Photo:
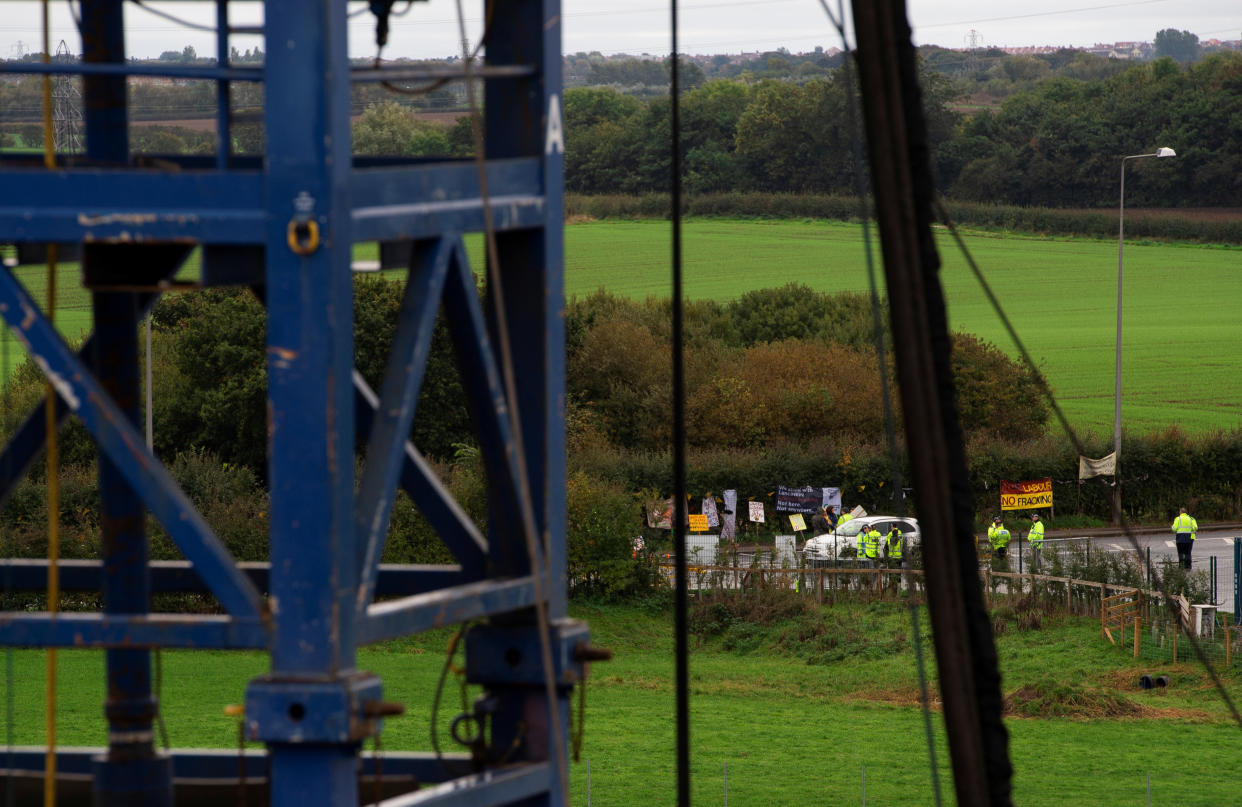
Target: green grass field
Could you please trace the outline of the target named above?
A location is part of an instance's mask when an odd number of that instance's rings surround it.
[[[1237,280],[1242,249],[1158,244],[1127,244],[1125,251],[1123,374],[1123,424],[1128,431],[1152,431],[1176,425],[1190,432],[1235,428],[1242,420],[1242,384],[1229,357],[1242,338],[1242,285]],[[1117,264],[1117,242],[973,233],[967,237],[968,246],[1076,428],[1112,434]],[[730,300],[747,291],[797,282],[822,291],[867,291],[868,285],[860,225],[824,222],[688,220],[684,225],[684,287],[686,298]],[[670,294],[670,224],[656,221],[603,221],[574,224],[566,228],[567,294],[585,295],[600,288],[632,298]],[[943,231],[938,240],[943,263],[942,275],[952,327],[978,334],[1016,356],[1016,350],[956,246]]]
[[[752,630],[734,629],[723,637],[695,644],[691,658],[692,761],[696,805],[722,804],[727,763],[730,801],[737,804],[860,804],[861,765],[866,763],[868,803],[891,805],[932,804],[929,765],[906,611],[890,604],[836,609],[824,614],[841,652],[816,655],[794,646],[788,625]],[[1005,692],[1044,679],[1075,686],[1079,698],[1114,692],[1141,711],[1143,716],[1119,719],[1009,718],[1017,805],[1143,804],[1147,774],[1152,775],[1153,803],[1213,807],[1236,799],[1235,750],[1242,734],[1231,724],[1202,672],[1187,664],[1157,669],[1098,639],[1098,622],[1089,618],[1046,622],[1044,630],[1005,634],[999,641]],[[590,622],[594,642],[618,651],[615,660],[594,666],[588,690],[583,762],[572,766],[573,803],[586,804],[586,759],[591,763],[591,804],[603,807],[670,803],[674,800],[673,653],[668,615],[639,607],[579,605],[574,611]],[[230,747],[236,743],[236,719],[223,716],[224,705],[241,702],[247,680],[267,670],[259,654],[182,651],[164,653],[164,709],[172,745]],[[445,632],[362,650],[358,665],[383,675],[386,699],[407,703],[408,716],[386,721],[384,745],[387,750],[431,750],[427,734],[431,695],[442,664]],[[99,652],[61,651],[59,730],[61,744],[102,744],[103,658]],[[13,651],[14,743],[42,743],[43,653]],[[950,804],[948,755],[940,715],[933,713],[940,777]],[[1142,672],[1170,672],[1174,684],[1167,690],[1141,692],[1136,681]],[[459,688],[449,681],[439,721],[443,729],[460,708]],[[1242,694],[1242,681],[1234,673],[1225,678],[1235,699]],[[845,636],[852,622],[865,637]]]
[[[1237,281],[1242,249],[1138,243],[1126,245],[1123,380],[1123,422],[1127,430],[1147,432],[1175,425],[1192,433],[1235,428],[1242,422],[1242,379],[1228,357],[1242,340],[1242,284]],[[1117,247],[1116,242],[973,233],[966,242],[1076,427],[1110,435],[1113,412]],[[687,299],[731,300],[750,290],[798,282],[823,291],[867,291],[865,259],[860,225],[817,221],[737,221],[698,219],[684,223],[684,280]],[[570,224],[566,229],[566,294],[583,296],[601,288],[635,298],[670,295],[670,225],[661,221],[605,221]],[[941,232],[942,274],[953,328],[976,333],[1016,356],[1016,350],[955,245]],[[59,328],[72,340],[90,329],[89,298],[77,282],[77,264],[65,264],[60,271]],[[18,269],[38,301],[44,299],[43,269],[32,266]],[[471,262],[481,266],[481,237],[467,239]],[[359,245],[358,259],[375,259],[374,245]]]

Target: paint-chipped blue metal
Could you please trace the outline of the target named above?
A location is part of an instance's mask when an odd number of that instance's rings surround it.
[[[92,775],[93,802],[102,805],[134,805],[138,807],[174,807],[174,776],[171,760],[163,753],[123,756],[115,752],[116,745],[101,753],[93,758]]]
[[[484,807],[503,804],[547,804],[546,797],[526,802],[521,800],[545,796],[553,782],[553,770],[545,763],[528,765],[523,767],[469,775],[406,795],[384,801],[384,807]]]
[[[469,516],[454,498],[426,460],[411,443],[406,442],[401,473],[401,486],[462,567],[463,573],[474,578],[481,577],[484,569],[487,541]],[[355,372],[354,376],[357,431],[361,434],[369,434],[371,421],[378,406],[378,398],[361,375]]]
[[[412,264],[409,270],[379,402],[372,421],[356,509],[360,577],[356,597],[356,611],[361,614],[371,601],[389,527],[390,513],[405,457],[405,446],[413,421],[445,280],[452,260],[461,249],[459,237],[455,235],[415,245]]]
[[[405,596],[443,589],[477,581],[477,576],[468,576],[460,566],[437,564],[380,564],[375,594],[382,597]],[[185,561],[152,561],[148,567],[152,592],[165,593],[179,592],[208,593],[209,589],[203,584],[191,564]],[[11,591],[45,590],[47,586],[48,561],[40,559],[0,559],[0,577]],[[102,567],[100,560],[60,560],[58,564],[61,591],[97,591],[101,589]],[[267,592],[270,566],[267,562],[241,562],[236,565],[259,591]]]
[[[258,619],[241,619],[211,615],[181,615],[108,616],[96,613],[62,612],[56,615],[46,613],[2,612],[0,616],[0,645],[19,646],[78,647],[149,647],[223,649],[256,649],[266,647],[269,641],[267,625]]]
[[[22,187],[22,193],[0,195],[0,235],[4,240],[42,242],[118,241],[129,242],[182,240],[203,243],[264,243],[266,213],[262,207],[263,175],[255,172],[202,173],[185,174],[112,170],[50,171],[17,168],[2,176],[6,187]]]
[[[173,749],[167,752],[172,762],[174,778],[185,780],[219,780],[235,787],[239,768],[247,780],[261,780],[267,777],[267,758],[265,749],[248,748],[243,752],[233,749]],[[385,777],[413,777],[424,784],[444,781],[445,775],[441,758],[454,767],[470,761],[467,753],[447,752],[440,757],[431,752],[405,752],[384,750],[380,763],[380,774]],[[61,773],[80,776],[91,774],[91,759],[104,749],[61,746],[56,750],[57,770]],[[42,773],[47,750],[42,747],[14,746],[0,756],[6,763],[11,759],[16,770]],[[358,756],[363,775],[371,776],[376,770],[376,757],[369,753]],[[229,805],[237,803],[235,798],[221,803]]]
[[[508,613],[531,607],[535,604],[533,579],[529,577],[507,580],[489,580],[386,601],[370,605],[358,626],[359,643],[371,643],[480,618],[488,615]]]
[[[459,270],[450,274],[446,284],[444,301],[450,333],[460,360],[461,380],[480,439],[480,450],[492,487],[492,531],[505,531],[502,541],[489,541],[490,561],[493,567],[510,576],[531,573],[532,564],[523,535],[514,525],[539,522],[534,513],[523,513],[534,504],[527,492],[531,484],[519,464],[511,415],[505,395],[499,363],[475,286],[475,281],[463,252],[457,263]],[[522,332],[511,329],[510,344],[537,337],[537,331]],[[508,271],[502,257],[502,271]]]
[[[367,713],[369,704],[380,704],[382,697],[382,685],[379,678],[366,672],[325,682],[285,679],[278,676],[264,677],[252,681],[247,690],[245,713],[245,726],[248,739],[270,743],[331,743],[344,744],[361,741],[378,731],[379,715]]]
[[[522,628],[502,628],[494,626],[481,626],[472,629],[466,636],[466,673],[468,682],[542,687],[544,681],[539,634],[533,626]],[[571,686],[583,680],[584,663],[578,657],[578,653],[589,645],[589,633],[585,624],[574,620],[563,620],[553,624],[553,678],[558,685]]]
[[[160,462],[146,449],[142,436],[75,353],[66,345],[7,267],[0,269],[0,314],[48,377],[54,388],[129,482],[143,496],[145,503],[186,557],[192,561],[225,609],[239,617],[257,617],[261,610],[258,593],[236,566],[224,545],[205,522]]]
[[[240,68],[195,67],[173,64],[166,65],[53,63],[45,65],[40,63],[18,63],[5,66],[5,73],[19,74],[83,75],[124,76],[128,75],[197,80],[222,80],[258,82],[263,80],[263,71],[259,68]]]
[[[45,171],[32,156],[0,157],[0,242],[176,244],[204,246],[203,283],[254,285],[268,308],[270,564],[238,564],[231,558],[131,428],[132,408],[104,396],[91,364],[70,353],[10,274],[0,272],[0,306],[46,367],[119,474],[167,528],[192,564],[133,562],[142,552],[124,554],[118,614],[0,614],[0,643],[104,647],[135,661],[132,679],[117,684],[125,698],[146,698],[141,659],[146,647],[263,648],[271,654],[270,671],[249,688],[247,724],[269,744],[272,807],[356,806],[359,741],[380,728],[365,705],[382,699],[380,681],[356,669],[357,646],[439,626],[505,615],[470,638],[471,676],[488,690],[494,743],[480,758],[505,767],[400,798],[423,804],[560,804],[565,788],[548,759],[554,725],[566,735],[567,698],[580,669],[572,654],[586,639],[584,627],[558,621],[553,631],[557,701],[549,713],[539,678],[533,568],[544,568],[542,587],[553,618],[564,614],[564,357],[561,224],[560,4],[552,0],[518,0],[494,5],[486,50],[486,176],[491,215],[488,222],[474,161],[350,157],[349,82],[399,78],[395,70],[350,69],[346,56],[346,0],[268,0],[264,10],[264,67],[131,66],[119,60],[120,2],[83,0],[87,65],[55,65],[56,71],[87,73],[88,149],[103,161]],[[122,75],[148,73],[226,82],[263,80],[267,145],[264,156],[169,156],[168,167],[133,169],[120,148],[127,136]],[[491,512],[484,535],[408,438],[437,297],[442,297],[480,431]],[[353,373],[351,252],[356,241],[428,239],[451,245],[442,288],[412,286],[386,384],[378,397]],[[495,227],[509,342],[513,345],[521,423],[515,430],[502,389],[496,320],[484,315],[459,236]],[[459,566],[393,567],[377,564],[398,483],[458,560]],[[202,590],[205,582],[232,616],[127,614],[154,591]],[[468,768],[414,755],[386,755],[385,770],[430,782]],[[197,757],[172,754],[173,770],[236,776],[236,756],[210,752]],[[4,456],[29,465],[43,436],[32,420]],[[67,589],[105,586],[100,564],[67,564]],[[47,565],[11,563],[5,571],[22,586],[46,582]],[[288,230],[306,231],[313,220],[320,240],[300,255],[289,247]],[[355,495],[354,451],[369,435],[368,462]],[[97,348],[107,356],[130,355],[116,335],[102,335]],[[539,548],[532,563],[519,524],[535,523]],[[241,760],[248,786],[262,776],[247,753]],[[139,790],[166,791],[160,774],[149,772]],[[525,661],[510,670],[504,654],[517,643]],[[215,127],[222,136],[233,123],[221,106]],[[259,590],[269,593],[270,619],[259,608]],[[99,807],[116,807],[124,798],[106,793]],[[227,23],[227,3],[216,0],[217,22]],[[411,704],[410,721],[426,711]]]

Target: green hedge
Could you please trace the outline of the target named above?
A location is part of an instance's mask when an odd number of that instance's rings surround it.
[[[958,224],[975,228],[1052,235],[1115,238],[1118,230],[1118,211],[1114,209],[1078,210],[962,202],[946,202],[947,213]],[[683,200],[683,215],[704,217],[856,220],[859,212],[858,199],[846,196],[783,194],[778,193],[699,194]],[[1216,220],[1200,217],[1193,211],[1154,214],[1135,211],[1126,220],[1126,238],[1136,240],[1187,241],[1233,245],[1242,244],[1242,220]],[[667,194],[651,194],[639,196],[566,194],[565,215],[570,218],[662,218],[668,216],[670,202]]]
[[[1193,437],[1173,429],[1155,434],[1125,437],[1122,446],[1123,507],[1131,521],[1161,524],[1172,519],[1180,506],[1186,506],[1202,522],[1242,519],[1242,429]],[[808,446],[774,445],[763,451],[723,450],[691,451],[688,456],[687,489],[693,499],[731,488],[738,490],[741,502],[752,499],[771,504],[776,486],[841,486],[845,506],[861,505],[871,513],[892,513],[897,504],[885,449],[874,445],[845,445],[822,442]],[[1112,488],[1108,477],[1078,482],[1078,455],[1064,439],[1049,437],[1020,445],[984,441],[967,447],[975,511],[981,522],[999,509],[999,481],[1052,477],[1056,521],[1107,521],[1111,518]],[[667,452],[625,452],[596,448],[571,456],[571,469],[634,491],[650,491],[664,497],[672,490],[671,459]],[[1111,451],[1111,439],[1089,437],[1085,449],[1090,456],[1103,456]],[[783,525],[766,524],[766,534],[787,531]],[[908,468],[902,468],[903,486],[911,487]],[[912,512],[917,507],[912,499],[907,505]]]

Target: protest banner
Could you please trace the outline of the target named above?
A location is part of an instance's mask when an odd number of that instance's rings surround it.
[[[813,514],[820,508],[823,498],[823,489],[809,486],[797,488],[778,486],[775,496],[775,510],[779,513],[794,513]]]
[[[1040,479],[1016,482],[1001,480],[1001,510],[1016,510],[1050,508],[1053,504],[1052,482],[1051,478]]]

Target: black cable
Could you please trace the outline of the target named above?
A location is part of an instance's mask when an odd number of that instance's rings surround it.
[[[1085,455],[1085,447],[1069,422],[1050,388],[1015,329],[949,215],[941,199],[937,197],[934,202],[936,214],[947,228],[992,307],[1018,350],[1023,363],[1034,376],[1039,392],[1051,405],[1064,433],[1080,456]],[[1204,668],[1237,725],[1242,729],[1242,717],[1198,639],[1181,620],[1180,615],[1176,615],[1176,624],[1189,641],[1200,663]],[[1125,514],[1120,512],[1120,525],[1142,569],[1145,562],[1138,540]],[[1175,608],[1173,599],[1162,576],[1153,569],[1153,578],[1162,596],[1166,610],[1173,612]]]
[[[682,272],[680,94],[678,0],[670,0],[671,24],[670,106],[672,235],[672,376],[674,509],[675,599],[675,634],[676,746],[678,807],[691,807],[687,612],[688,608],[687,550],[685,537],[686,503],[685,389]]]
[[[140,7],[149,13],[175,23],[186,28],[213,33],[219,32],[215,26],[196,23],[176,16],[148,5],[142,0],[131,0],[129,1]]]
[[[15,807],[15,754],[14,731],[15,724],[14,661],[14,648],[10,645],[5,646],[5,675],[6,687],[5,708],[6,768],[10,773],[5,778],[5,807]],[[5,327],[0,342],[0,370],[3,374],[2,409],[0,416],[0,428],[5,444],[10,440],[10,340],[12,336],[9,328]],[[4,533],[4,553],[5,573],[2,593],[6,609],[13,590],[12,573],[12,545],[9,539],[11,529],[7,521],[0,524],[0,528]],[[11,470],[12,456],[6,451],[6,478],[12,478]]]
[[[819,1],[838,33],[845,56],[842,63],[847,104],[847,128],[850,133],[854,170],[854,189],[859,205],[858,215],[863,227],[863,238],[870,293],[873,324],[873,338],[880,377],[885,431],[889,456],[892,488],[897,498],[896,516],[905,516],[905,501],[900,456],[897,445],[895,415],[887,368],[884,334],[873,250],[870,235],[870,217],[867,203],[860,132],[858,128],[857,99],[851,65],[851,51],[844,26],[844,0],[838,0],[838,13],[834,15],[825,0]],[[913,575],[907,575],[907,601],[917,665],[921,704],[932,785],[937,807],[943,803],[937,761],[917,602],[908,594],[913,590]]]

